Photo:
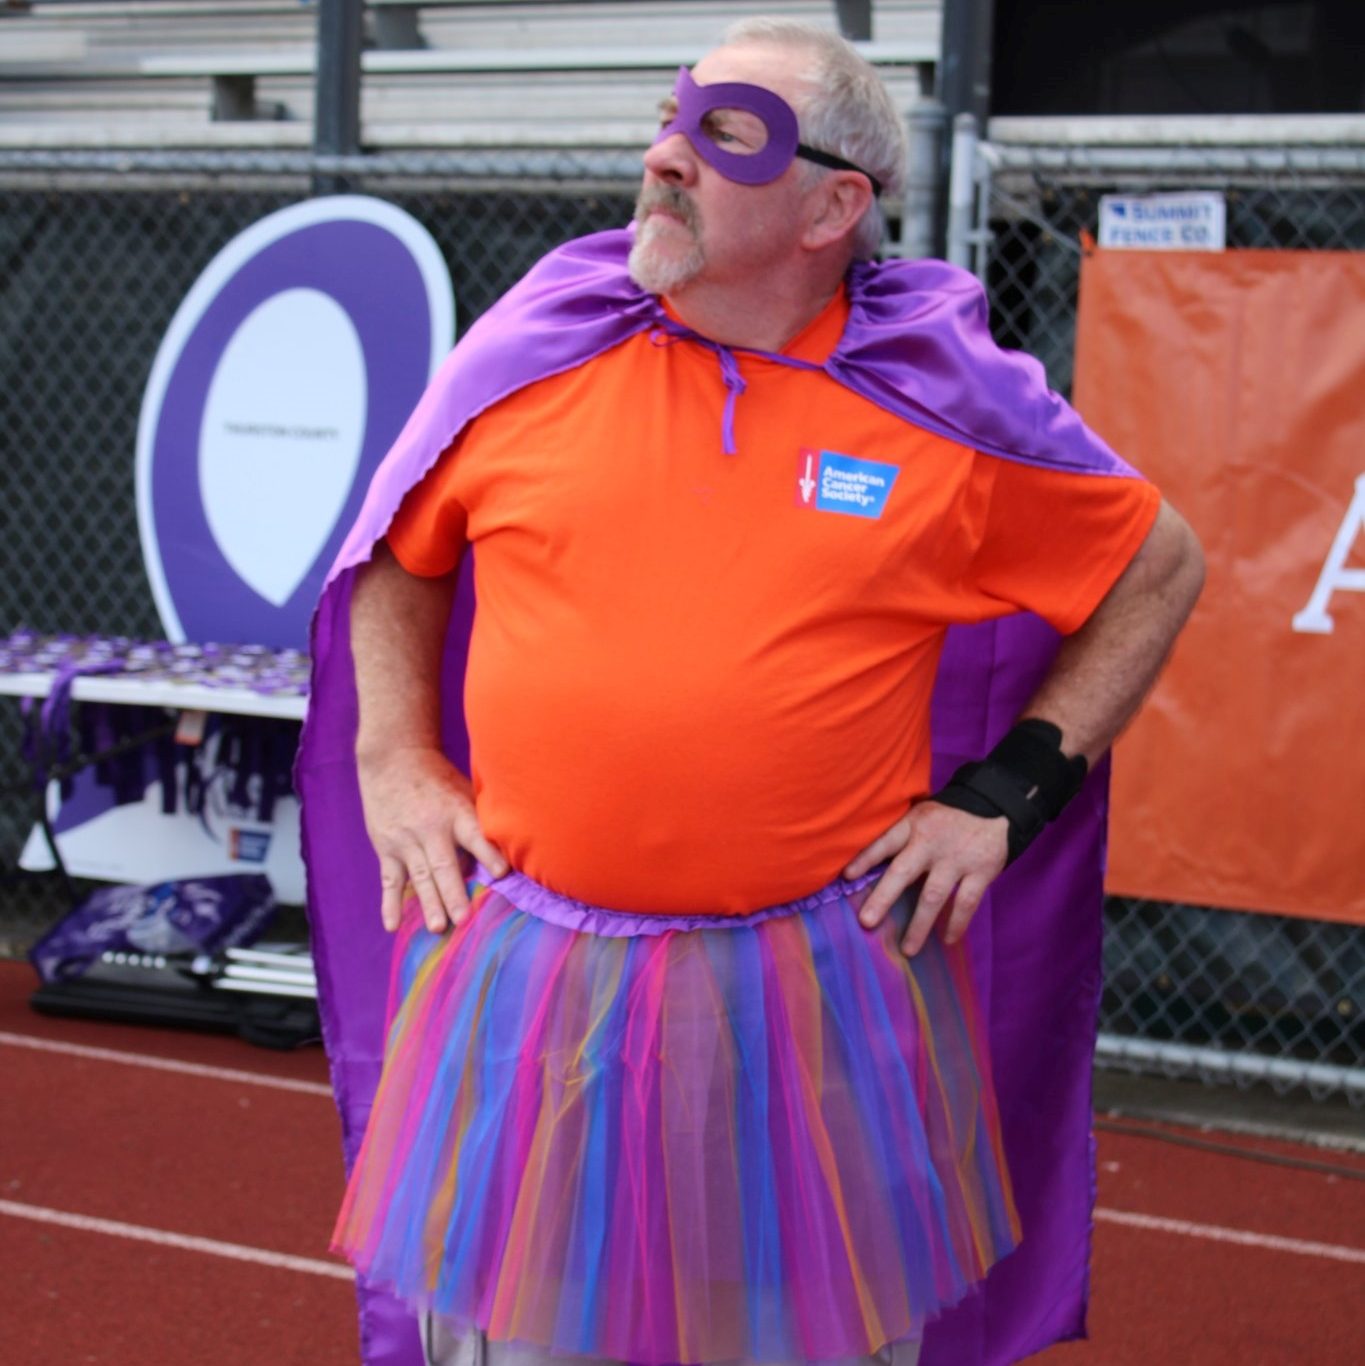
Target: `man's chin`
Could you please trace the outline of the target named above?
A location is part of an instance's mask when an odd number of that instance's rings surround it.
[[[681,253],[664,250],[645,233],[638,233],[627,262],[630,277],[646,292],[658,295],[670,295],[676,293],[694,280],[701,271],[704,263],[699,250],[694,246],[689,252]]]

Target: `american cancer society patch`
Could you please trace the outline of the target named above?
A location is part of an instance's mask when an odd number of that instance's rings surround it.
[[[873,519],[880,519],[899,471],[895,465],[859,458],[834,452],[803,448],[799,454],[796,499],[799,506]]]

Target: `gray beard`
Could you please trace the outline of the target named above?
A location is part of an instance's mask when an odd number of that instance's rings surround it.
[[[705,261],[700,244],[694,241],[690,250],[681,257],[671,256],[661,260],[655,253],[651,226],[646,223],[639,228],[628,258],[628,270],[631,277],[646,292],[658,295],[668,295],[676,292],[696,278],[704,267]]]

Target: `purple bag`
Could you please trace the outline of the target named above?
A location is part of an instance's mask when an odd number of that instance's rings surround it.
[[[28,955],[43,982],[49,983],[78,977],[106,951],[121,951],[162,956],[207,953],[256,941],[277,910],[269,880],[261,874],[231,874],[145,886],[121,885],[102,888],[65,917],[34,945]]]

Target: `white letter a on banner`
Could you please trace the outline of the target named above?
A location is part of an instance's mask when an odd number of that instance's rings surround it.
[[[1327,610],[1333,593],[1340,591],[1365,592],[1365,569],[1347,569],[1345,565],[1353,544],[1365,528],[1365,474],[1356,479],[1354,496],[1334,539],[1308,603],[1292,620],[1293,631],[1304,633],[1329,634],[1335,629],[1333,619]]]

